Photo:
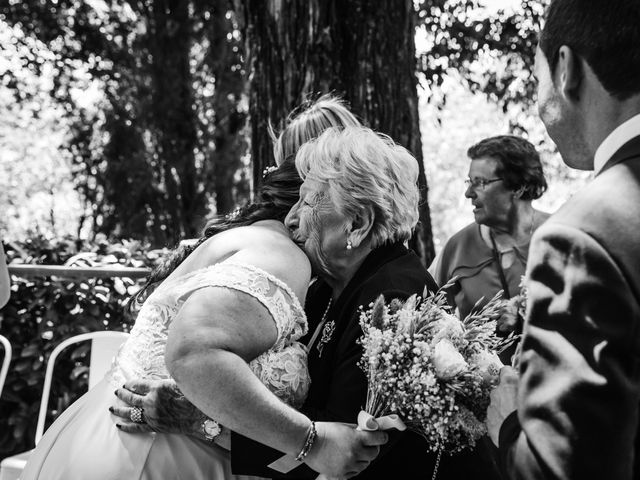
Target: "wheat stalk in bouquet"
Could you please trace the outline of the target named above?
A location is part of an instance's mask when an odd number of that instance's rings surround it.
[[[472,446],[487,431],[484,422],[491,389],[497,384],[499,371],[502,365],[496,353],[501,347],[502,339],[495,335],[496,321],[504,310],[504,301],[499,293],[483,307],[477,305],[463,321],[452,314],[446,302],[444,290],[423,299],[414,295],[404,302],[393,300],[388,304],[381,295],[367,310],[361,310],[360,323],[364,334],[361,340],[364,350],[361,365],[368,378],[368,391],[366,412],[374,417],[397,414],[409,429],[418,433],[426,439],[432,451],[454,453]]]

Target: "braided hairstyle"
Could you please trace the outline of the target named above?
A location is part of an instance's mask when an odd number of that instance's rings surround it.
[[[230,215],[214,219],[205,228],[202,236],[193,244],[179,246],[159,265],[151,273],[142,289],[133,297],[133,301],[129,303],[129,308],[144,301],[148,295],[182,263],[192,252],[213,235],[237,227],[246,226],[262,220],[273,220],[284,221],[287,214],[299,198],[299,189],[302,182],[295,165],[295,155],[302,144],[318,136],[328,128],[360,125],[360,123],[348,109],[342,100],[332,95],[324,95],[313,102],[306,102],[295,110],[287,117],[284,129],[277,137],[271,127],[270,132],[274,142],[274,156],[278,167],[267,172],[253,202],[249,203]]]

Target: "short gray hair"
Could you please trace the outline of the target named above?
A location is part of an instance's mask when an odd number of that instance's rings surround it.
[[[404,147],[398,145],[389,137],[365,127],[347,127],[343,129],[330,128],[315,139],[303,145],[296,155],[296,166],[300,175],[304,179],[308,177],[328,185],[329,194],[338,211],[352,219],[359,215],[368,207],[372,209],[375,217],[371,235],[372,244],[374,248],[388,242],[404,241],[410,238],[419,218],[418,162]]]

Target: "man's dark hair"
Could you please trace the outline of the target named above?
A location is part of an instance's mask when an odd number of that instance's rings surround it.
[[[640,0],[552,0],[546,15],[546,22],[539,39],[539,45],[549,64],[552,74],[555,70],[560,47],[566,45],[586,61],[606,90],[618,100],[624,100],[635,94],[640,93]]]
[[[490,157],[497,160],[496,176],[502,179],[505,187],[510,190],[515,191],[523,188],[521,199],[526,200],[538,199],[547,189],[547,184],[538,152],[530,142],[521,137],[510,135],[501,135],[487,138],[470,147],[467,152],[468,157],[473,160],[483,157]]]

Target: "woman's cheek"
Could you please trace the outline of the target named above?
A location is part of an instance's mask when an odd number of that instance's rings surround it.
[[[308,238],[308,253],[316,267],[320,272],[329,272],[329,264],[326,252],[322,247],[322,244],[320,236],[317,231],[313,231]]]

